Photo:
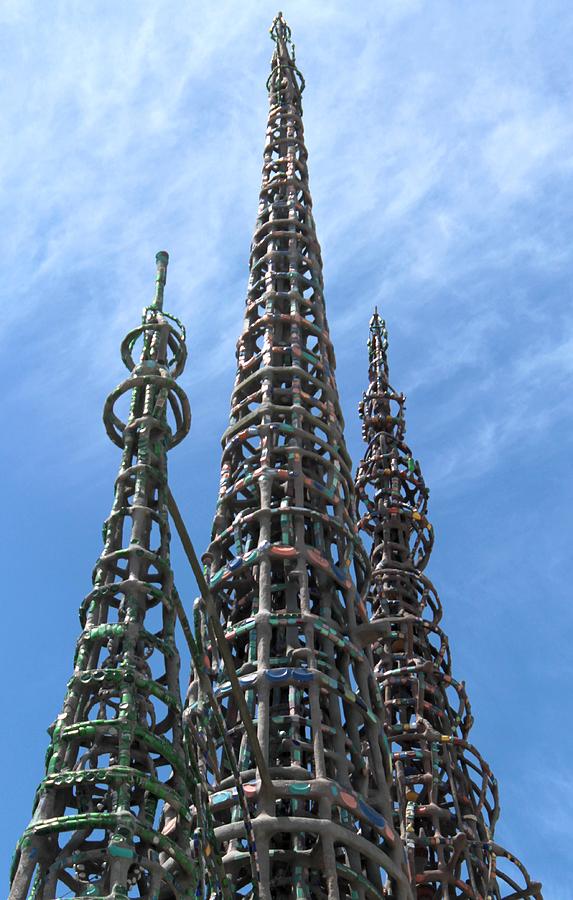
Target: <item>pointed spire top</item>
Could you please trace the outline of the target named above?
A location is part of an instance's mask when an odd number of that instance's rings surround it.
[[[271,37],[278,45],[280,41],[284,44],[292,43],[291,38],[291,30],[283,16],[282,11],[279,11],[274,19],[270,29]],[[293,63],[295,58],[294,45],[292,45],[292,57]]]
[[[165,251],[159,251],[156,255],[156,265],[157,263],[155,290],[155,295],[152,307],[162,310],[163,306],[164,289],[166,281],[166,273],[169,260],[169,254]]]
[[[291,38],[291,30],[283,16],[280,10],[275,17],[270,29],[270,35],[276,46],[272,61],[272,70],[267,83],[267,88],[271,96],[271,105],[279,105],[285,103],[300,102],[300,98],[305,86],[304,78],[296,66],[295,46]]]
[[[370,320],[369,327],[370,332],[367,344],[369,352],[369,361],[371,364],[380,359],[385,369],[387,368],[388,334],[385,321],[379,314],[376,306],[373,314]]]

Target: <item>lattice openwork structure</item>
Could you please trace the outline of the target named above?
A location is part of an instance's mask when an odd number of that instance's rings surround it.
[[[304,82],[296,66],[289,30],[280,13],[270,30],[276,44],[268,86],[270,105],[258,217],[252,247],[244,329],[237,344],[238,369],[232,395],[230,425],[224,435],[220,490],[211,543],[204,558],[238,674],[272,781],[270,790],[262,786],[227,677],[205,623],[203,640],[250,806],[260,874],[259,895],[263,898],[356,898],[409,897],[402,844],[393,829],[389,796],[390,760],[382,726],[382,703],[367,654],[363,651],[356,632],[365,625],[368,560],[357,536],[352,479],[334,373],[335,361],[325,313],[321,256],[313,219],[303,132],[301,98]],[[232,772],[221,755],[205,762],[205,777],[214,787],[211,803],[225,868],[238,897],[253,892],[249,845]],[[187,718],[190,726],[209,704],[196,680],[189,690]]]
[[[393,752],[395,818],[407,848],[411,878],[418,898],[433,900],[440,898],[507,898],[541,898],[541,886],[531,881],[523,865],[492,841],[499,810],[497,783],[485,761],[468,739],[473,720],[464,685],[452,676],[449,643],[440,626],[442,608],[435,588],[424,573],[433,544],[433,530],[427,518],[428,491],[419,466],[405,442],[404,395],[396,392],[389,384],[386,326],[376,311],[370,323],[369,350],[369,384],[359,408],[367,450],[355,476],[360,516],[359,526],[371,546],[372,579],[367,604],[370,623],[366,627],[386,710],[386,730]]]
[[[181,441],[190,428],[189,403],[176,381],[186,362],[185,331],[179,322],[162,310],[168,255],[159,252],[155,301],[144,310],[142,324],[127,335],[120,351],[130,374],[105,403],[104,420],[108,436],[123,451],[112,510],[103,527],[105,546],[94,570],[93,589],[79,609],[83,630],[78,641],[73,672],[62,710],[51,730],[52,741],[47,754],[47,772],[37,792],[33,818],[19,844],[14,859],[10,900],[53,900],[60,897],[139,898],[168,900],[216,894],[223,876],[202,797],[207,793],[194,757],[184,747],[179,679],[180,660],[174,637],[178,602],[169,561],[170,536],[167,513],[167,451]],[[131,396],[127,422],[122,422],[117,404]],[[192,836],[190,806],[200,810],[199,829]],[[134,356],[139,345],[142,349],[137,363]]]

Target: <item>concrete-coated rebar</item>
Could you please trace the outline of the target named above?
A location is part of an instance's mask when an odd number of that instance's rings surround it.
[[[464,685],[453,678],[448,640],[440,626],[442,607],[433,585],[424,573],[433,544],[433,530],[427,518],[428,491],[419,466],[405,442],[404,396],[390,387],[387,357],[387,336],[384,322],[376,311],[370,322],[369,351],[369,384],[359,408],[367,450],[355,476],[360,516],[359,527],[371,545],[372,576],[367,602],[370,623],[363,629],[371,648],[386,710],[386,732],[391,745],[394,776],[395,821],[406,844],[412,885],[421,900],[464,898],[496,900],[541,897],[541,885],[532,882],[522,864],[492,841],[499,810],[497,781],[468,737],[473,720]]]
[[[259,894],[263,898],[355,898],[410,897],[402,843],[392,826],[389,790],[390,760],[382,723],[383,707],[368,656],[358,642],[358,629],[366,624],[367,557],[357,536],[353,485],[334,373],[335,360],[325,314],[321,258],[312,213],[302,121],[301,94],[304,84],[296,65],[288,27],[279,13],[270,32],[276,44],[268,86],[270,105],[258,218],[251,250],[250,275],[244,327],[237,348],[238,369],[232,396],[230,425],[224,436],[220,491],[211,544],[204,558],[211,590],[218,600],[220,618],[273,785],[264,787],[225,671],[209,633],[209,618],[200,604],[203,642],[250,803],[260,874]],[[215,788],[211,803],[225,868],[238,898],[253,891],[247,832],[237,800],[237,784],[223,757],[216,757],[204,775]],[[209,710],[199,676],[190,684],[186,715],[190,727]]]
[[[144,310],[142,324],[127,335],[120,351],[130,374],[108,398],[103,414],[107,433],[123,454],[111,513],[104,525],[104,548],[94,570],[93,589],[80,608],[82,628],[63,710],[50,730],[52,741],[47,754],[47,772],[38,790],[32,820],[19,844],[14,858],[10,900],[53,900],[60,897],[139,898],[168,900],[217,894],[222,876],[207,807],[200,819],[201,830],[192,835],[190,807],[202,809],[201,796],[208,794],[193,753],[187,754],[183,737],[179,676],[180,662],[174,636],[178,602],[169,561],[170,538],[167,505],[167,451],[181,441],[191,426],[187,397],[175,381],[186,361],[185,331],[178,321],[162,310],[168,254],[158,253],[155,301]],[[127,422],[121,420],[115,406],[124,395],[132,395]],[[138,362],[133,361],[136,345],[143,344]]]

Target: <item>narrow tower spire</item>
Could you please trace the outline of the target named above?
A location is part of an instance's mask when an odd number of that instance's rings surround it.
[[[393,753],[395,818],[407,848],[412,886],[420,900],[450,900],[454,897],[493,900],[541,897],[541,885],[532,882],[522,864],[492,841],[499,810],[496,779],[468,737],[473,721],[464,683],[453,679],[448,639],[440,627],[442,609],[436,591],[424,573],[433,545],[433,531],[427,519],[428,492],[419,465],[405,442],[404,395],[396,392],[389,384],[386,326],[376,310],[371,321],[368,341],[369,383],[359,407],[367,450],[355,476],[361,529],[371,545],[372,578],[367,603],[370,620],[368,628],[377,678],[383,694],[386,711],[386,731]]]
[[[109,396],[103,414],[108,436],[123,451],[111,514],[103,526],[104,548],[94,570],[93,589],[79,609],[82,628],[62,713],[52,727],[46,774],[38,789],[33,818],[18,846],[14,860],[10,900],[53,900],[60,897],[143,898],[150,900],[192,897],[198,888],[197,864],[190,859],[190,806],[193,783],[183,742],[179,677],[179,657],[175,641],[176,598],[169,558],[170,538],[167,515],[167,451],[181,441],[190,428],[188,399],[174,380],[184,369],[186,352],[184,328],[162,310],[168,254],[157,253],[156,297],[144,311],[142,324],[127,335],[120,351],[130,374]],[[124,394],[132,394],[128,422],[122,422],[115,411],[116,403]],[[136,344],[141,343],[139,363],[133,359]]]
[[[368,560],[357,536],[352,478],[334,372],[335,361],[325,313],[321,256],[313,219],[302,120],[301,93],[305,82],[296,66],[289,27],[279,13],[270,31],[275,44],[268,87],[270,105],[258,215],[251,251],[250,272],[244,327],[237,346],[238,367],[231,400],[230,426],[224,434],[220,490],[211,543],[204,559],[243,691],[254,722],[272,785],[264,788],[228,680],[209,636],[208,619],[203,618],[203,641],[250,804],[261,883],[252,883],[247,829],[238,802],[233,774],[223,758],[205,761],[205,779],[215,787],[211,800],[223,862],[237,896],[258,895],[265,900],[409,897],[402,844],[392,827],[389,793],[390,763],[382,725],[382,705],[369,660],[360,644],[358,631],[365,623]],[[187,713],[189,723],[205,717],[208,703],[197,674],[190,685]]]

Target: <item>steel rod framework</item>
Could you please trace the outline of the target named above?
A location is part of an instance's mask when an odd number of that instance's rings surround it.
[[[365,621],[368,560],[357,536],[352,478],[334,372],[335,360],[325,315],[321,257],[312,214],[302,120],[301,95],[304,83],[296,65],[288,27],[279,13],[270,32],[276,44],[268,86],[270,105],[258,218],[251,250],[249,284],[244,327],[237,348],[238,369],[232,396],[230,425],[224,436],[220,491],[211,543],[205,558],[211,592],[217,596],[220,619],[272,783],[270,790],[262,781],[228,675],[209,632],[209,616],[203,611],[202,638],[250,804],[260,873],[261,898],[356,898],[409,897],[402,844],[392,827],[389,793],[390,761],[382,723],[383,708],[368,655],[359,644],[358,629]],[[224,759],[205,760],[205,778],[214,786],[211,804],[226,871],[238,897],[253,891],[245,826],[237,801],[235,780]],[[186,716],[189,727],[204,716],[208,702],[197,674],[190,686]]]
[[[499,812],[497,783],[485,761],[467,738],[473,721],[465,687],[452,676],[448,639],[439,625],[443,612],[435,589],[424,573],[432,548],[433,532],[427,517],[428,492],[419,465],[405,442],[404,396],[390,387],[387,356],[387,336],[384,322],[376,311],[370,323],[369,350],[369,384],[359,408],[367,450],[355,477],[360,516],[359,527],[371,545],[372,580],[367,600],[370,623],[362,628],[370,643],[386,710],[386,731],[392,750],[396,823],[407,846],[411,879],[419,899],[455,898],[541,898],[541,885],[532,882],[521,864],[491,840]]]
[[[13,861],[9,900],[97,897],[103,900],[233,900],[389,900],[541,900],[541,888],[514,857],[493,841],[499,811],[497,782],[469,737],[473,719],[464,684],[454,679],[439,597],[424,572],[434,541],[427,515],[428,489],[405,441],[404,397],[389,385],[386,326],[376,311],[369,326],[369,384],[359,408],[367,450],[353,481],[334,371],[335,359],[325,313],[321,253],[313,220],[302,119],[302,80],[287,24],[279,12],[270,30],[275,46],[267,85],[270,105],[258,215],[250,256],[250,278],[228,429],[223,436],[220,492],[203,573],[167,481],[167,454],[190,430],[190,404],[177,382],[187,359],[184,326],[162,309],[168,254],[158,253],[155,299],[120,349],[130,375],[108,397],[104,410],[105,431],[123,453],[111,512],[104,525],[104,548],[93,573],[93,589],[79,609],[82,628],[63,709],[51,729],[46,774],[37,792],[32,820],[20,841]],[[175,588],[170,563],[170,512],[200,589],[192,628]],[[185,707],[181,703],[175,629],[178,618],[193,660]],[[120,417],[121,400],[131,399],[125,423]]]
[[[197,851],[193,859],[190,807],[204,811],[200,796],[206,794],[194,756],[185,752],[179,678],[180,661],[174,637],[178,600],[169,561],[170,537],[167,510],[167,451],[181,441],[190,428],[190,404],[175,380],[184,368],[187,353],[183,326],[162,310],[168,254],[158,253],[155,301],[144,310],[142,324],[127,335],[120,351],[130,373],[105,403],[104,420],[108,436],[123,451],[112,511],[103,528],[105,546],[94,570],[93,589],[79,609],[83,631],[78,641],[74,669],[62,710],[51,730],[46,776],[38,789],[33,818],[19,844],[14,859],[10,900],[52,900],[57,897],[144,898],[151,900],[204,896],[218,890],[222,875],[208,816],[200,815],[201,832],[194,835]],[[132,396],[126,423],[120,420],[117,405],[126,394]],[[136,345],[142,344],[139,362],[133,361]]]

